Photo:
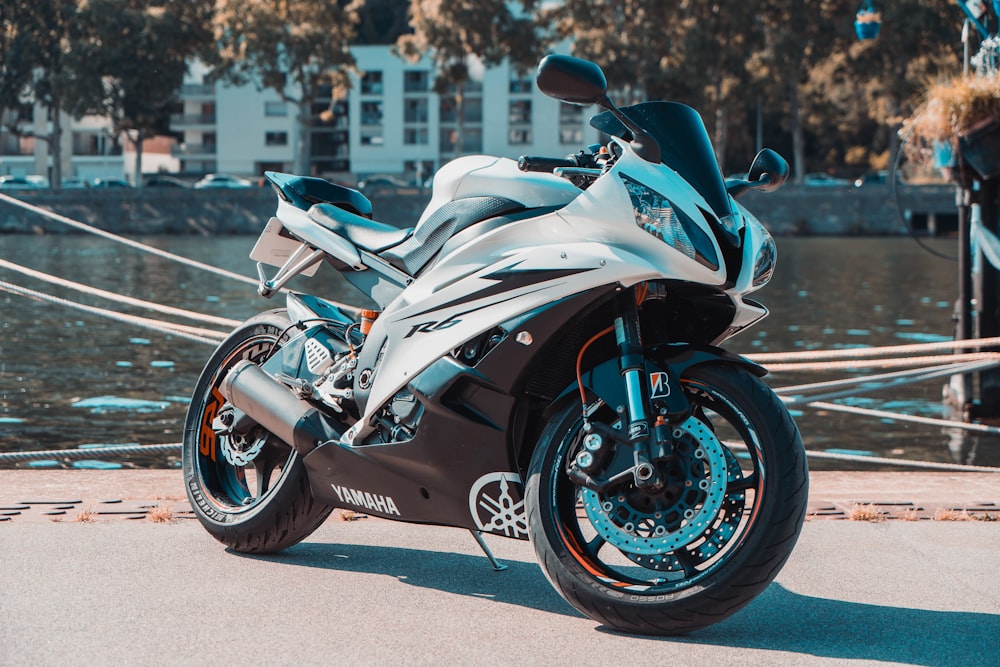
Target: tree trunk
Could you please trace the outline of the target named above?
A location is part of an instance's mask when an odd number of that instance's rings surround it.
[[[805,165],[805,142],[798,91],[798,83],[794,81],[789,84],[789,111],[793,148],[793,165],[794,182],[800,184],[804,181]]]
[[[62,173],[62,153],[61,140],[62,136],[61,113],[61,107],[59,97],[52,97],[53,106],[50,111],[52,118],[52,128],[48,140],[49,155],[51,163],[50,174],[48,174],[50,181],[50,187],[57,189],[61,189]]]
[[[143,145],[144,139],[142,131],[137,131],[137,137],[134,143],[135,149],[134,187],[141,192],[143,185],[142,167]]]
[[[455,102],[456,118],[455,153],[455,157],[461,156],[464,152],[463,144],[464,140],[464,81],[456,84]]]
[[[310,124],[311,102],[309,96],[303,94],[298,104],[297,117],[298,143],[297,149],[295,153],[295,162],[293,172],[297,175],[309,176],[311,152],[310,141]]]

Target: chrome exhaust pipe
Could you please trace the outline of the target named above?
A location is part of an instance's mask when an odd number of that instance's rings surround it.
[[[246,360],[241,360],[226,375],[219,387],[220,393],[234,406],[284,442],[292,446],[303,456],[312,451],[323,442],[341,437],[339,433],[327,423],[320,411],[306,401],[300,398],[290,389],[256,365]]]

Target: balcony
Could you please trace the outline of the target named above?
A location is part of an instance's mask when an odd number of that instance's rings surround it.
[[[215,94],[215,84],[195,84],[182,84],[180,91],[180,98],[183,100],[187,99],[206,98],[214,98]]]
[[[173,147],[171,151],[172,156],[176,158],[205,158],[207,157],[214,158],[216,154],[216,144],[199,144],[181,143]]]
[[[170,124],[172,129],[190,128],[196,126],[214,126],[216,122],[216,116],[214,112],[207,114],[172,114],[170,117]]]

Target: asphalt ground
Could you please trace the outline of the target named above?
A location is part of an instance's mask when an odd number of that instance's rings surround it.
[[[1000,665],[1000,521],[996,521],[1000,479],[988,474],[892,473],[813,473],[809,516],[795,551],[771,587],[737,615],[687,637],[663,639],[618,634],[577,613],[556,594],[537,567],[530,544],[488,536],[487,542],[509,569],[494,573],[469,534],[461,530],[334,516],[305,542],[271,557],[247,557],[226,550],[188,516],[179,471],[0,471],[0,506],[29,506],[0,524],[0,665],[319,665],[487,665],[514,661],[531,665],[683,664],[688,665]],[[867,507],[869,520],[846,519],[858,507]],[[125,507],[122,514],[100,514],[101,505]],[[843,508],[840,519],[827,507]]]

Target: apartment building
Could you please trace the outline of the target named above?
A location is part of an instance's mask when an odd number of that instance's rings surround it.
[[[586,122],[594,110],[563,104],[542,94],[533,83],[533,72],[520,72],[506,63],[488,69],[470,60],[471,79],[465,87],[461,124],[452,95],[434,93],[434,67],[428,59],[413,64],[394,55],[389,45],[352,47],[359,72],[346,98],[331,105],[328,98],[319,100],[312,111],[313,123],[308,134],[311,151],[310,173],[350,184],[370,175],[391,175],[412,183],[424,183],[443,164],[456,156],[481,153],[516,158],[520,155],[562,156],[576,151],[599,138]],[[293,171],[300,134],[296,123],[298,110],[281,99],[275,91],[250,85],[234,86],[208,80],[206,66],[193,62],[180,92],[179,112],[171,116],[171,130],[179,139],[167,153],[158,152],[148,143],[143,155],[143,173],[180,172],[191,176],[216,172],[257,178],[265,170]],[[64,133],[59,151],[50,151],[45,141],[0,130],[0,175],[52,177],[53,155],[60,156],[63,181],[74,182],[124,178],[135,184],[133,148],[126,138],[114,136],[109,119],[93,116],[75,119],[63,112],[60,118]],[[38,104],[22,112],[21,128],[42,136],[52,124],[49,111]]]
[[[370,175],[393,175],[414,183],[424,182],[442,164],[459,155],[483,153],[515,158],[522,154],[562,156],[597,140],[597,133],[587,125],[588,110],[549,99],[535,88],[532,72],[522,73],[506,64],[485,69],[472,62],[472,79],[464,89],[464,109],[461,124],[451,96],[434,93],[434,71],[429,59],[413,64],[392,54],[390,46],[353,46],[359,75],[354,77],[348,97],[330,106],[328,99],[320,101],[313,110],[314,125],[310,128],[311,160],[309,173],[349,183]],[[299,135],[296,126],[296,109],[282,101],[275,91],[205,82],[205,68],[194,64],[180,93],[184,111],[171,118],[171,129],[184,137],[175,152],[181,172],[221,172],[254,177],[269,169],[292,171]]]

